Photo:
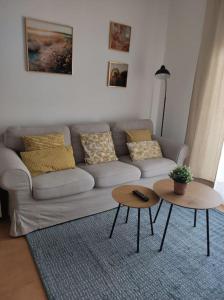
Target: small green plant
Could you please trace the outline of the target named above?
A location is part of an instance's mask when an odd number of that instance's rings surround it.
[[[189,183],[193,180],[192,173],[189,167],[185,166],[179,166],[174,169],[174,170],[170,172],[169,177],[175,181],[179,183]]]

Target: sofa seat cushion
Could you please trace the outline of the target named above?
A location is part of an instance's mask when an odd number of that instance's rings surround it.
[[[147,178],[157,176],[169,174],[169,172],[175,168],[177,166],[175,162],[169,159],[165,158],[154,158],[143,160],[138,160],[132,161],[130,157],[131,156],[121,156],[123,157],[119,157],[119,160],[137,167],[141,170],[141,175],[143,178]]]
[[[35,199],[40,200],[57,198],[62,197],[69,196],[91,190],[94,186],[94,178],[90,174],[83,170],[79,168],[74,168],[76,169],[72,169],[54,172],[49,173],[37,176],[32,178],[33,186],[33,195]]]
[[[77,165],[81,168],[82,168],[93,176],[95,180],[95,183],[96,187],[100,187],[101,188],[105,187],[109,187],[137,180],[141,177],[141,173],[139,169],[135,166],[118,161],[112,161],[110,162],[102,163],[93,165],[81,164]]]

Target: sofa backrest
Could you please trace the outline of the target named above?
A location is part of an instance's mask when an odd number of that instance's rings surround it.
[[[3,142],[6,147],[10,148],[15,151],[18,152],[24,151],[24,145],[22,139],[23,136],[32,135],[41,135],[53,133],[64,133],[65,143],[67,145],[71,145],[71,140],[70,131],[68,127],[66,126],[60,125],[57,125],[53,126],[32,127],[9,127],[6,131],[3,136]]]
[[[128,155],[129,153],[126,143],[127,143],[126,132],[124,131],[128,130],[141,129],[150,129],[151,133],[153,133],[153,124],[151,120],[149,119],[138,119],[136,120],[121,121],[117,122],[111,123],[111,129],[116,153],[118,157]]]
[[[100,122],[97,122],[93,123],[74,124],[70,126],[71,136],[72,145],[74,153],[76,163],[80,163],[84,162],[84,157],[85,157],[83,148],[81,144],[80,135],[80,133],[90,133],[105,132],[110,131],[110,127],[109,124]]]
[[[39,135],[53,133],[64,133],[65,140],[65,144],[68,145],[72,144],[73,149],[75,157],[76,163],[80,163],[84,162],[84,151],[81,142],[80,137],[80,133],[89,133],[104,132],[111,131],[114,143],[116,153],[118,157],[130,154],[126,145],[127,141],[125,131],[133,129],[144,129],[149,128],[153,134],[153,122],[149,119],[138,119],[134,120],[114,122],[109,124],[105,122],[98,122],[74,124],[69,127],[62,125],[49,126],[35,127],[9,127],[6,131],[3,136],[3,142],[5,146],[17,152],[24,151],[24,147],[21,136],[32,135]]]

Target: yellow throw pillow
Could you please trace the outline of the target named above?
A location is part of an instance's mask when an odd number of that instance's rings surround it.
[[[127,137],[127,142],[136,142],[147,141],[151,141],[152,139],[151,135],[151,131],[148,129],[139,129],[135,130],[130,130],[126,131]]]
[[[95,164],[112,161],[118,160],[117,156],[116,155],[112,138],[111,133],[112,132],[105,132],[101,133],[86,133],[80,134],[82,146],[83,146],[85,153],[85,161],[89,164]]]
[[[34,150],[36,151],[21,152],[21,157],[25,165],[26,165],[32,176],[34,176],[49,172],[75,168],[75,161],[74,159],[72,146],[60,146],[54,148],[48,149]]]
[[[31,151],[36,150],[47,149],[60,146],[64,146],[64,134],[62,133],[53,133],[51,134],[44,135],[38,136],[26,136],[22,137],[24,143],[25,149],[25,151]]]
[[[153,140],[151,141],[145,141],[139,142],[127,143],[128,148],[129,150],[130,156],[132,160],[142,160],[152,158],[161,158],[162,156],[162,154],[160,146],[158,142]]]

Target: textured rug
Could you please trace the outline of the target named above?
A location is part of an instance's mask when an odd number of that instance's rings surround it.
[[[162,252],[158,252],[169,208],[168,204],[163,204],[154,229],[154,236],[151,236],[149,221],[148,210],[142,210],[141,220],[140,254],[136,253],[137,209],[130,209],[129,223],[125,225],[126,207],[121,208],[112,239],[108,238],[116,210],[109,211],[38,231],[26,236],[34,259],[38,268],[49,299],[90,299],[94,300],[109,299],[156,299],[160,300],[171,299],[192,300],[205,299],[224,300],[224,215],[216,211],[210,211],[210,227],[211,257],[206,257],[206,237],[205,212],[199,211],[197,227],[193,229],[193,210],[174,207],[171,218],[166,238]]]

